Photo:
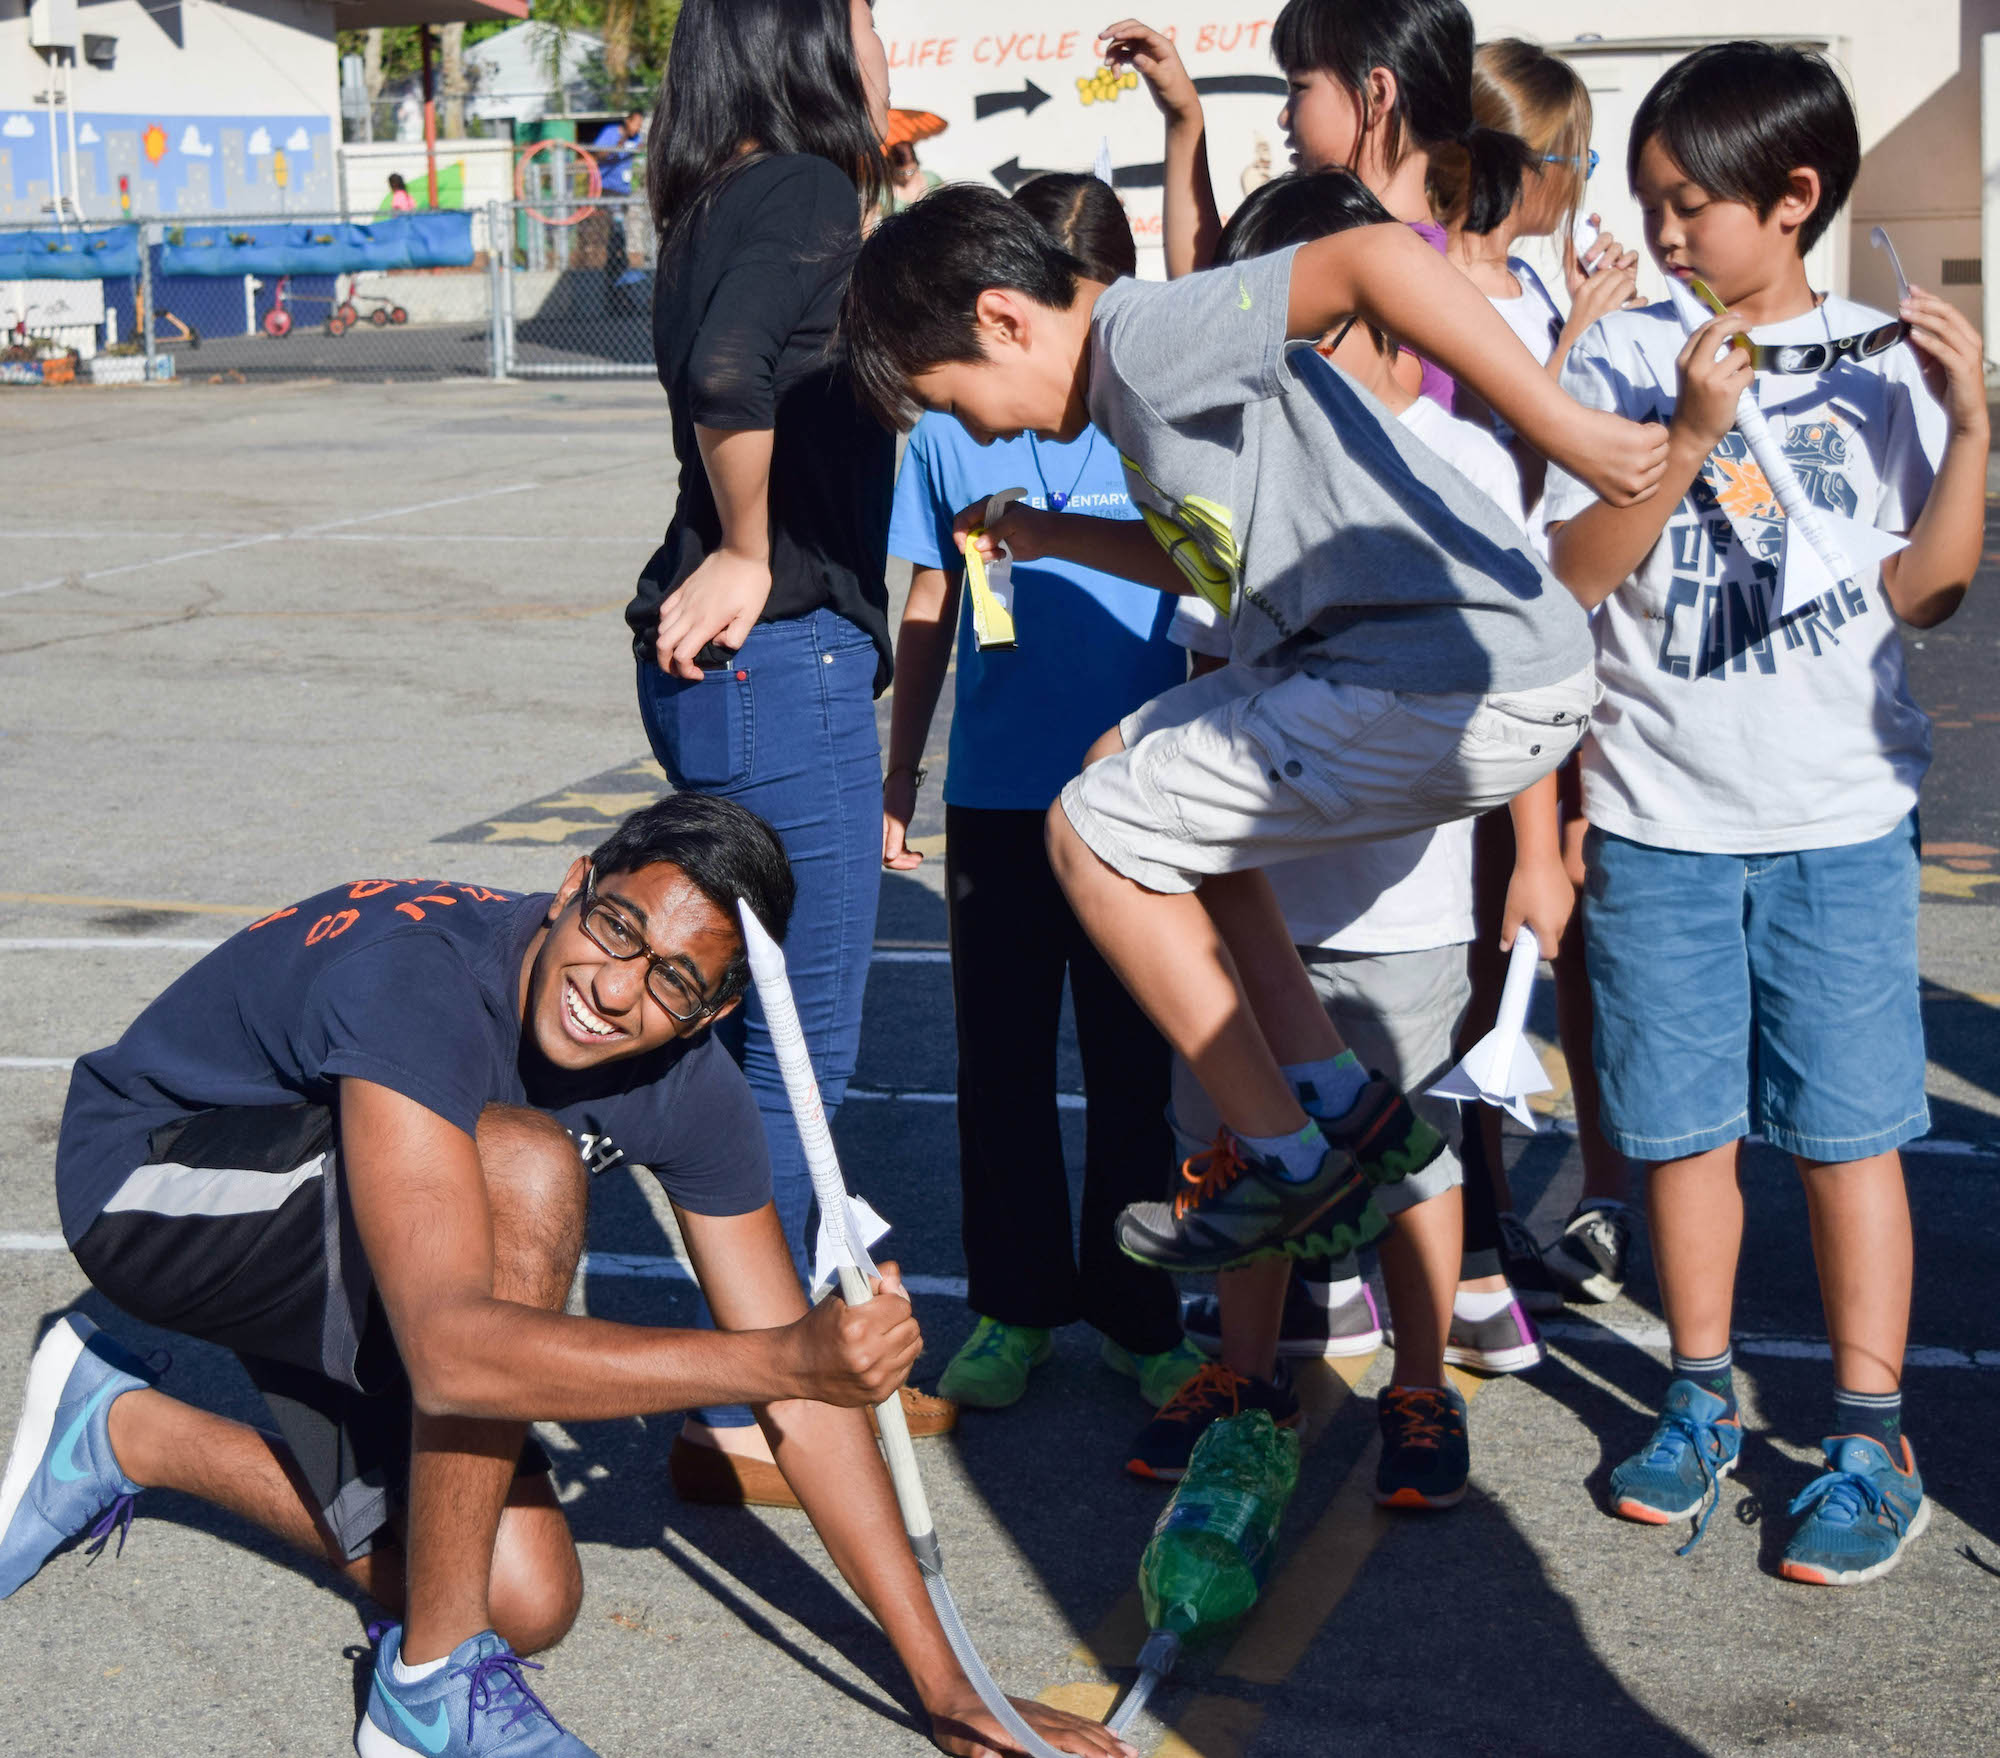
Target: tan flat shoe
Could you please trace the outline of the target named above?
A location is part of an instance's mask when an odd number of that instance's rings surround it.
[[[669,1453],[670,1477],[677,1494],[684,1502],[723,1506],[754,1506],[798,1509],[802,1506],[783,1474],[774,1463],[724,1452],[716,1448],[692,1442],[677,1434]]]
[[[960,1408],[954,1401],[925,1393],[906,1385],[899,1390],[899,1398],[911,1438],[925,1438],[949,1432],[955,1428]],[[874,1410],[869,1411],[870,1425],[880,1439],[880,1431]]]

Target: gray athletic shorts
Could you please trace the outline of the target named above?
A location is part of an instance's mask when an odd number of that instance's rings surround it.
[[[410,1390],[342,1189],[335,1115],[324,1105],[300,1103],[211,1110],[153,1132],[149,1163],[136,1169],[73,1248],[76,1259],[96,1288],[132,1317],[234,1351],[263,1397],[329,1529],[350,1559],[367,1553],[400,1507],[407,1487],[413,1408]],[[547,1472],[547,1457],[532,1437],[525,1442],[517,1475]]]
[[[1077,835],[1113,870],[1153,892],[1186,893],[1211,874],[1256,869],[1339,847],[1428,829],[1502,805],[1560,765],[1581,742],[1598,694],[1590,669],[1546,687],[1491,696],[1394,692],[1233,665],[1164,692],[1120,723],[1127,750],[1092,764],[1064,787],[1060,804]]]
[[[1463,1181],[1459,1156],[1460,1106],[1428,1095],[1427,1089],[1453,1065],[1452,1049],[1470,994],[1466,946],[1461,945],[1382,954],[1351,953],[1306,947],[1299,950],[1318,997],[1341,1037],[1365,1067],[1380,1073],[1403,1089],[1415,1110],[1445,1138],[1446,1148],[1428,1167],[1406,1179],[1376,1188],[1376,1200],[1391,1215],[1458,1186]],[[1173,1120],[1183,1157],[1208,1147],[1220,1125],[1218,1113],[1183,1058],[1175,1056],[1172,1089]]]

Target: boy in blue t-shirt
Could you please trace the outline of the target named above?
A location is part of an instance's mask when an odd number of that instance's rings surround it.
[[[929,414],[914,428],[898,482],[888,547],[917,569],[901,626],[884,806],[884,865],[906,871],[923,859],[904,842],[923,773],[921,759],[957,630],[957,666],[947,785],[947,882],[958,1049],[958,1118],[964,1241],[976,1328],[945,1370],[938,1391],[962,1404],[997,1409],[1021,1397],[1031,1368],[1049,1356],[1051,1328],[1083,1318],[1104,1333],[1104,1360],[1135,1377],[1156,1407],[1202,1364],[1184,1342],[1172,1279],[1121,1254],[1113,1238],[1124,1205],[1156,1196],[1171,1161],[1168,1049],[1079,926],[1056,882],[1044,849],[1044,815],[1105,725],[1185,679],[1185,654],[1165,637],[1175,603],[1166,593],[1088,568],[1053,561],[1014,567],[1016,647],[983,651],[976,642],[952,523],[957,510],[1009,487],[1025,487],[1033,507],[1136,520],[1116,447],[1090,427],[1068,443],[1025,437],[982,447],[953,417]],[[1135,247],[1118,199],[1095,177],[1062,174],[1034,179],[1015,198],[1104,281],[1134,273]],[[1056,1044],[1065,972],[1071,987],[1089,1102],[1080,1263],[1075,1252],[1056,1100]]]

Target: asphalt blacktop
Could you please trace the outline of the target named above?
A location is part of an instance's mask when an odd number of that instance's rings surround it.
[[[74,1302],[142,1347],[166,1341],[109,1310],[60,1248],[50,1169],[70,1058],[106,1042],[208,943],[334,880],[404,872],[537,888],[663,783],[647,758],[620,609],[667,516],[674,474],[664,399],[653,385],[464,382],[181,385],[0,394],[0,850],[0,1424],[10,1424],[37,1331]],[[1140,1730],[1168,1758],[1273,1758],[1282,1753],[1588,1758],[1769,1753],[1987,1758],[2000,1749],[2000,1330],[1993,1307],[2000,1215],[2000,605],[1989,577],[1956,621],[1910,644],[1917,691],[1939,725],[1927,808],[1922,950],[1935,1129],[1907,1160],[1919,1234],[1907,1419],[1936,1508],[1930,1530],[1895,1574],[1853,1593],[1799,1588],[1776,1578],[1789,1498],[1815,1473],[1831,1382],[1796,1176],[1778,1155],[1752,1147],[1738,1325],[1750,1443],[1702,1546],[1604,1513],[1607,1470],[1642,1439],[1666,1377],[1659,1305],[1643,1249],[1624,1300],[1564,1314],[1542,1369],[1474,1387],[1472,1494],[1446,1516],[1384,1516],[1368,1502],[1379,1360],[1309,1375],[1310,1451],[1263,1606],[1233,1638],[1191,1658]],[[915,1754],[927,1749],[890,1649],[836,1578],[803,1516],[684,1507],[666,1481],[667,1417],[544,1431],[585,1558],[586,1606],[536,1684],[563,1719],[602,1753]],[[361,1609],[323,1573],[195,1502],[151,1493],[121,1558],[62,1555],[0,1610],[0,1749],[35,1755],[345,1752],[368,1667]],[[1146,1407],[1073,1330],[1020,1405],[920,1447],[952,1581],[988,1663],[1011,1690],[1102,1713],[1136,1652],[1135,1563],[1164,1497],[1118,1468]],[[928,1384],[965,1334],[940,860],[886,882],[857,1089],[835,1125],[852,1183],[897,1225],[891,1247],[915,1280]],[[612,1319],[680,1324],[692,1309],[648,1185],[620,1170],[597,1182],[580,1303]],[[1539,1132],[1509,1135],[1515,1190],[1545,1236],[1567,1212],[1581,1178],[1559,1082]],[[228,1357],[177,1339],[167,1389],[249,1418],[256,1400]],[[935,781],[915,835],[941,849]],[[1080,1096],[1080,1068],[1066,1043],[1059,1084]],[[1080,1157],[1078,1096],[1063,1114]]]

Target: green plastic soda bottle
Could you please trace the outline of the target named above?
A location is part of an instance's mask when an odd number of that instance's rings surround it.
[[[1277,1427],[1267,1411],[1253,1410],[1214,1424],[1197,1442],[1185,1476],[1157,1524],[1139,1566],[1141,1593],[1150,1630],[1186,1637],[1199,1628],[1225,1624],[1245,1614],[1255,1602],[1284,1512],[1296,1486],[1300,1464],[1299,1435]]]

